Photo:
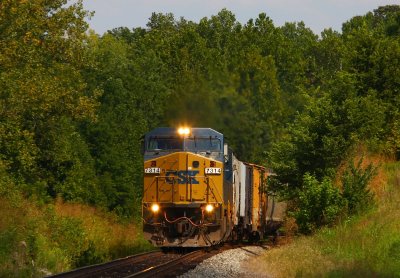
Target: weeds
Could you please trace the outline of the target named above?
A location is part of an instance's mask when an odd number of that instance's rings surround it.
[[[351,163],[347,169],[343,172],[341,190],[336,186],[330,178],[325,177],[322,182],[318,181],[315,176],[306,173],[303,178],[303,185],[297,192],[298,197],[295,200],[296,205],[293,214],[299,227],[299,231],[304,234],[309,234],[324,226],[329,226],[335,223],[341,218],[364,212],[373,206],[374,200],[373,195],[368,186],[376,173],[376,169],[371,163],[364,168],[362,157],[357,164]]]
[[[348,214],[350,215],[362,212],[366,210],[373,205],[373,195],[369,189],[368,186],[373,177],[376,173],[376,168],[370,163],[364,170],[361,166],[363,161],[361,158],[355,166],[352,162],[349,167],[344,173],[342,179],[342,187],[343,189],[342,196],[346,202],[348,210]]]
[[[84,205],[70,204],[58,201],[54,204],[37,206],[35,202],[20,198],[21,202],[17,207],[12,203],[14,199],[0,196],[0,211],[13,216],[9,218],[0,217],[0,277],[39,277],[68,270],[73,268],[106,261],[144,251],[153,249],[140,235],[140,230],[136,225],[119,223],[118,219],[115,215],[103,212]]]
[[[298,205],[299,209],[295,211],[294,216],[299,227],[299,231],[307,234],[313,232],[318,227],[331,224],[336,220],[343,209],[343,200],[340,194],[339,189],[334,186],[328,178],[321,182],[318,182],[316,178],[308,174],[305,174],[303,182],[303,186],[299,192]]]

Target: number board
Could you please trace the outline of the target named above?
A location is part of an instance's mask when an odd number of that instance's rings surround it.
[[[159,174],[161,173],[161,169],[156,167],[152,167],[148,168],[145,168],[145,173],[148,174]]]
[[[221,168],[211,167],[209,168],[205,168],[205,174],[221,174]]]

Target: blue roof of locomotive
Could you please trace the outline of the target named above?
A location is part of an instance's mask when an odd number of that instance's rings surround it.
[[[177,128],[167,127],[158,127],[147,133],[145,136],[146,139],[153,137],[174,137],[178,135],[177,130]],[[214,130],[215,129],[207,128],[190,128],[191,132],[190,137],[194,136],[197,137],[209,137],[218,138],[223,141],[223,134]]]

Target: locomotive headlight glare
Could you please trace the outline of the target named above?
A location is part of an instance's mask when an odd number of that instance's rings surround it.
[[[158,204],[152,204],[151,209],[154,213],[157,213],[159,211],[160,207]]]
[[[210,213],[214,210],[214,206],[210,204],[207,204],[205,208],[205,210],[209,213]]]
[[[189,135],[190,133],[190,129],[187,127],[182,127],[178,129],[178,134],[181,135]]]

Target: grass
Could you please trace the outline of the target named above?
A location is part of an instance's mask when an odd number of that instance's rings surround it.
[[[52,204],[40,205],[36,202],[22,198],[16,198],[17,192],[12,199],[7,196],[0,196],[0,210],[1,214],[0,221],[0,277],[42,277],[51,273],[58,273],[74,268],[90,264],[98,263],[133,254],[153,249],[142,237],[140,225],[132,223],[122,223],[116,216],[85,205],[64,203],[59,200]]]
[[[296,238],[289,244],[268,251],[264,256],[249,263],[248,268],[257,269],[257,273],[274,277],[400,277],[400,162],[383,162],[381,166],[377,177],[371,184],[371,190],[376,193],[377,205],[365,214],[346,219],[333,228],[326,228],[321,230],[313,236]]]

